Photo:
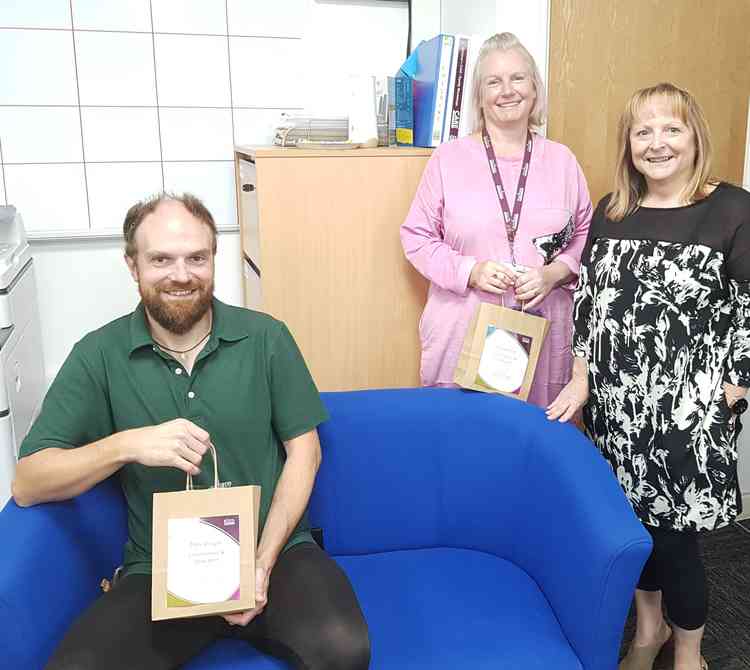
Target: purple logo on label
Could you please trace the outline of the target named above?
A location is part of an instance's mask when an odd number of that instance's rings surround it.
[[[205,524],[210,525],[216,528],[232,538],[239,543],[239,515],[227,515],[225,516],[202,517],[200,522]]]

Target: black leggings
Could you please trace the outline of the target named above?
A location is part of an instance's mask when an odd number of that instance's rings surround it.
[[[653,551],[642,572],[637,588],[646,591],[661,591],[668,616],[673,623],[686,630],[696,630],[705,624],[708,607],[708,593],[706,576],[697,532],[680,532],[645,526],[653,540]]]
[[[314,543],[300,543],[282,554],[271,573],[267,605],[263,612],[245,627],[229,625],[221,616],[151,622],[151,577],[147,575],[130,575],[121,580],[116,587],[96,600],[75,622],[65,636],[46,666],[47,670],[169,670],[180,667],[220,637],[244,640],[266,653],[283,659],[299,670],[365,670],[369,667],[370,651],[367,627],[349,580],[335,562]]]

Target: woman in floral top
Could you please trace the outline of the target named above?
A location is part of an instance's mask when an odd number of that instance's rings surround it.
[[[598,204],[591,225],[574,302],[574,377],[548,409],[548,418],[566,421],[583,405],[586,431],[610,463],[633,508],[653,538],[654,548],[636,589],[637,630],[632,646],[620,666],[621,670],[650,670],[663,644],[674,634],[676,670],[696,670],[709,667],[699,653],[707,611],[706,579],[697,534],[727,525],[740,513],[741,503],[737,473],[737,440],[740,413],[748,406],[744,398],[750,382],[750,194],[737,187],[710,179],[712,150],[707,124],[699,105],[689,93],[668,83],[637,91],[627,105],[619,123],[619,152],[614,191]],[[663,599],[671,627],[662,618]]]

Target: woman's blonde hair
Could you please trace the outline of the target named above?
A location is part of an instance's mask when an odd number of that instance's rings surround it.
[[[618,152],[615,171],[613,192],[605,212],[606,216],[613,221],[620,221],[635,210],[642,199],[647,193],[647,183],[642,174],[637,171],[633,163],[630,142],[630,136],[633,125],[637,122],[644,107],[648,104],[654,102],[662,103],[694,133],[695,143],[695,157],[693,174],[683,191],[682,198],[685,202],[693,202],[705,198],[708,183],[712,181],[711,174],[713,151],[708,124],[702,109],[693,95],[671,83],[659,83],[659,84],[636,91],[626,104],[618,125]]]
[[[529,124],[533,130],[538,130],[545,124],[547,107],[546,92],[539,69],[533,57],[513,33],[506,32],[492,35],[481,46],[473,72],[471,95],[472,132],[481,132],[484,126],[484,119],[482,107],[482,69],[487,56],[496,51],[517,51],[525,60],[535,88],[536,99],[529,117]]]

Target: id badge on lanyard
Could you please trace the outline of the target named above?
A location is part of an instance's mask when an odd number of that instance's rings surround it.
[[[503,185],[492,143],[486,128],[484,127],[482,135],[490,170],[495,186],[501,209],[510,251],[512,264],[515,268],[522,269],[516,262],[514,246],[515,237],[520,221],[520,216],[524,198],[533,146],[533,140],[531,132],[527,130],[527,137],[523,162],[511,211]]]

